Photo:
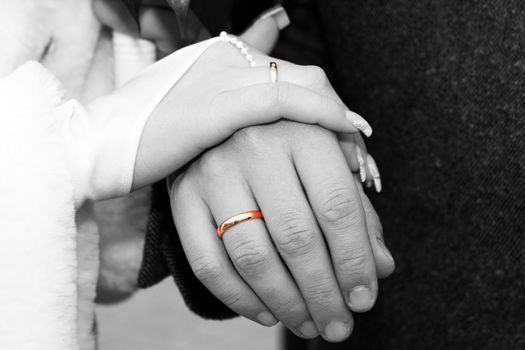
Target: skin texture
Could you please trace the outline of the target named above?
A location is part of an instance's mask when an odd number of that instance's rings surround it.
[[[279,60],[279,81],[283,88],[268,87],[267,56],[257,52],[256,61],[265,63],[261,68],[249,69],[239,53],[228,44],[218,44],[208,50],[154,112],[144,132],[137,160],[135,188],[164,176],[196,157],[185,171],[172,176],[170,192],[173,216],[186,254],[195,274],[211,292],[237,313],[269,327],[279,321],[299,336],[310,339],[320,334],[328,341],[342,341],[350,335],[353,327],[352,311],[362,312],[371,308],[377,298],[377,278],[387,277],[394,269],[394,262],[383,242],[380,221],[355,174],[359,169],[356,153],[356,144],[366,154],[365,144],[358,133],[334,133],[320,126],[275,120],[284,115],[309,123],[324,122],[326,127],[341,131],[325,123],[346,108],[331,86],[322,70],[316,67],[299,67]],[[216,225],[232,215],[261,208],[266,219],[247,222],[229,229],[221,242],[215,235]],[[256,24],[244,34],[251,44],[270,49],[265,36],[256,33],[276,33],[269,38],[276,42],[278,31],[271,19]],[[162,39],[166,37],[157,19],[151,23],[141,16],[141,28],[156,28],[146,36]],[[235,123],[207,125],[200,116],[219,112],[214,118],[234,115]],[[129,22],[115,17],[102,19],[116,28],[133,34]],[[266,120],[267,125],[251,126],[246,120],[261,113],[274,115]],[[356,286],[360,292],[365,286],[369,292],[368,296],[349,299],[349,294]],[[190,109],[197,118],[176,119]],[[194,144],[191,140],[208,138],[207,143]],[[112,0],[97,0],[98,3],[114,5]],[[161,124],[167,130],[165,134],[156,132]],[[187,91],[200,92],[189,100]],[[187,130],[176,137],[172,130]],[[174,103],[181,100],[189,101],[186,106]],[[215,148],[208,148],[232,135]],[[175,38],[168,47],[178,47]],[[218,90],[221,98],[215,99]]]

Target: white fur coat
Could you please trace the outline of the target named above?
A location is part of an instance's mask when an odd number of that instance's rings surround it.
[[[5,349],[79,349],[79,340],[86,341],[90,332],[86,329],[90,324],[92,309],[84,304],[94,297],[93,269],[89,268],[91,276],[78,274],[77,243],[73,190],[61,148],[57,121],[63,111],[61,107],[63,90],[57,80],[37,62],[31,62],[24,65],[8,77],[0,80],[0,158],[2,162],[0,213],[0,269],[2,280],[0,291],[0,307],[2,314],[0,325],[0,348]]]
[[[109,41],[100,36],[100,26],[92,13],[90,0],[1,0],[0,6],[0,104],[0,350],[44,349],[61,350],[96,348],[93,330],[94,306],[99,269],[99,232],[105,232],[110,239],[102,238],[103,260],[101,268],[102,288],[110,288],[119,295],[128,295],[135,288],[133,274],[128,271],[120,272],[119,267],[137,259],[129,259],[130,255],[140,255],[146,210],[141,210],[142,216],[131,219],[126,213],[133,206],[143,208],[147,207],[147,196],[141,196],[140,202],[121,199],[95,205],[88,203],[75,214],[71,182],[65,166],[56,122],[66,110],[63,106],[64,99],[71,97],[86,102],[113,89],[113,83],[111,55],[107,55]],[[131,244],[120,238],[112,238],[132,235],[134,239]]]

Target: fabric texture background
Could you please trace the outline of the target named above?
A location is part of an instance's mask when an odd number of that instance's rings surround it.
[[[370,121],[376,133],[366,144],[378,162],[385,187],[380,195],[370,194],[383,223],[387,243],[397,261],[397,269],[391,277],[381,282],[378,303],[371,312],[355,315],[355,330],[349,341],[341,344],[330,344],[322,340],[302,341],[288,334],[288,349],[525,349],[525,220],[523,216],[525,193],[525,4],[517,0],[471,0],[459,2],[426,0],[411,2],[405,0],[381,1],[296,0],[284,2],[293,23],[284,32],[276,52],[299,63],[321,64],[327,68],[335,86],[347,104]],[[221,313],[214,297],[204,298],[206,294],[191,273],[165,207],[160,204],[153,207],[148,235],[149,252],[157,249],[158,274],[142,274],[139,283],[146,286],[156,282],[169,272],[173,274],[190,307],[201,315],[212,318],[222,318],[232,313]]]
[[[370,121],[376,133],[367,143],[383,174],[384,192],[371,198],[382,220],[387,242],[398,264],[393,276],[381,283],[378,303],[372,312],[356,316],[355,331],[349,342],[333,346],[319,339],[307,344],[291,341],[289,348],[331,349],[525,349],[524,231],[525,168],[525,3],[518,1],[371,1],[317,1],[327,49],[333,65],[337,86],[347,104]]]

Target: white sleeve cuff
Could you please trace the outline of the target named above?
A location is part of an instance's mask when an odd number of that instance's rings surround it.
[[[76,203],[82,202],[86,198],[98,200],[126,195],[131,191],[136,157],[142,132],[151,113],[171,89],[207,48],[220,39],[214,38],[181,49],[148,67],[112,94],[97,99],[88,105],[86,109],[74,101],[71,116],[64,121],[64,138],[69,155],[69,160],[76,191]]]

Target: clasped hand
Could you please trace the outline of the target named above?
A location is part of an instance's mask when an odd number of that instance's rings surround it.
[[[365,124],[345,106],[320,68],[298,66],[279,60],[279,84],[269,84],[268,63],[273,59],[261,53],[254,54],[258,67],[250,68],[240,53],[228,43],[218,43],[211,46],[193,65],[152,113],[141,136],[133,176],[133,187],[137,188],[158,180],[173,172],[169,182],[172,212],[179,236],[193,272],[210,291],[235,312],[269,327],[279,321],[300,337],[311,338],[321,335],[328,341],[342,341],[350,335],[353,325],[351,311],[362,312],[371,309],[377,299],[378,287],[377,278],[387,277],[394,270],[394,262],[383,241],[380,221],[362,187],[359,176],[372,180],[370,169],[362,167],[367,150],[356,128]],[[231,228],[220,241],[214,232],[217,224],[237,213],[259,209],[264,213],[265,221],[253,220]],[[175,172],[188,162],[192,163],[182,172]],[[282,118],[295,121],[277,121]]]

